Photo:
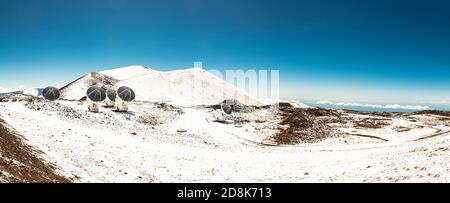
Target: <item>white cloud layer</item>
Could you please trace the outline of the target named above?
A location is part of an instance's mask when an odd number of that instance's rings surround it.
[[[316,102],[316,104],[323,105],[329,105],[355,107],[375,108],[386,109],[395,109],[414,110],[427,110],[432,109],[428,106],[414,105],[410,105],[390,104],[383,105],[377,104],[366,104],[355,102],[337,102],[337,103],[324,100],[326,101],[320,101]]]
[[[16,90],[12,89],[0,87],[0,93],[5,93],[14,91]]]

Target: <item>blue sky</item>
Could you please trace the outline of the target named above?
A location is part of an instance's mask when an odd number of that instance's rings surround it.
[[[130,65],[144,65],[160,70],[168,70],[192,66],[193,61],[203,61],[205,67],[224,70],[232,68],[251,69],[280,69],[282,97],[288,98],[378,102],[450,104],[450,1],[382,0],[276,0],[107,0],[77,1],[61,0],[57,1],[43,0],[0,0],[0,86],[15,87],[24,84],[33,86],[62,85],[88,72]]]

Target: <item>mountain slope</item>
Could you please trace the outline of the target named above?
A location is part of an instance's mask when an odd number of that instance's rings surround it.
[[[88,88],[93,85],[105,87],[113,86],[118,87],[123,86],[127,86],[133,89],[136,93],[136,99],[142,101],[165,102],[182,106],[205,105],[217,104],[226,99],[236,99],[242,103],[250,105],[261,105],[262,103],[256,98],[210,73],[202,69],[196,68],[185,69],[165,72],[156,71],[142,66],[130,66],[128,67],[120,68],[96,72],[92,72],[76,80],[61,88],[61,98],[69,100],[79,100],[84,97]]]
[[[242,103],[250,105],[261,105],[262,103],[256,98],[250,95],[244,91],[232,85],[210,73],[200,68],[192,68],[188,69],[165,72],[155,72],[127,80],[122,81],[117,84],[117,86],[128,86],[134,89],[136,93],[137,100],[150,101],[163,101],[169,103],[183,106],[200,105],[209,105],[219,103],[225,99],[236,99]]]
[[[142,66],[127,66],[129,67],[118,68],[109,70],[101,71],[99,73],[106,76],[122,81],[141,76],[154,73],[158,72],[149,68]]]
[[[119,80],[112,78],[111,77],[94,72],[91,72],[70,83],[60,89],[61,93],[61,99],[74,100],[79,100],[85,96],[86,94],[87,89],[91,86],[95,85],[102,86],[114,86]]]

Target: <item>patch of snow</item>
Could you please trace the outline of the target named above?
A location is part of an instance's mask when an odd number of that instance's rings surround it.
[[[121,80],[126,80],[137,77],[159,72],[143,66],[133,65],[135,66],[130,66],[126,67],[113,69],[109,70],[101,71],[98,73],[123,81]]]
[[[311,107],[299,101],[295,100],[288,100],[290,101],[286,101],[294,107],[297,108],[311,108]]]
[[[22,94],[30,96],[39,96],[39,90],[35,88],[29,88],[24,90],[23,89]]]
[[[0,93],[8,93],[18,91],[15,89],[1,87],[0,88]]]
[[[213,122],[208,118],[213,114],[209,109],[188,107],[182,108],[183,114],[172,118],[164,124],[156,126],[148,126],[136,121],[143,111],[156,112],[162,117],[173,113],[155,109],[154,104],[136,102],[130,103],[130,113],[117,113],[105,108],[98,114],[86,112],[86,104],[80,105],[73,101],[63,101],[53,102],[43,101],[44,108],[29,108],[26,102],[0,103],[0,116],[21,135],[28,144],[43,152],[40,156],[45,160],[56,165],[60,173],[71,178],[76,182],[362,182],[366,181],[375,182],[448,182],[450,154],[448,148],[450,141],[448,134],[420,141],[411,141],[405,137],[411,135],[414,140],[420,133],[432,133],[427,130],[412,131],[402,134],[402,138],[393,142],[361,143],[345,144],[341,142],[333,142],[272,147],[260,145],[263,137],[268,137],[271,133],[261,135],[255,124],[245,123],[239,129],[232,124],[224,124]],[[395,125],[411,125],[404,121],[394,121]],[[187,129],[187,133],[177,133],[176,129]],[[449,126],[439,126],[448,132]]]

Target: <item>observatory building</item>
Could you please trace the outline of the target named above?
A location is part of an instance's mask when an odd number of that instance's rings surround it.
[[[107,97],[105,101],[105,106],[108,107],[115,107],[115,103],[117,95],[117,90],[113,89],[115,88],[110,88],[108,89],[107,89],[106,93]]]
[[[134,92],[131,88],[123,86],[117,90],[117,95],[115,99],[116,105],[116,111],[120,112],[124,112],[128,111],[128,107],[127,102],[130,102],[134,100],[135,98],[135,94]]]
[[[88,105],[88,110],[92,112],[99,112],[100,108],[100,103],[106,99],[106,92],[103,88],[96,86],[91,86],[87,91],[86,93]]]
[[[54,101],[60,98],[60,94],[61,96],[59,89],[58,89],[54,87],[47,87],[43,90],[42,94],[43,92],[43,97],[48,100],[53,101]]]
[[[216,121],[220,122],[225,123],[226,121],[227,116],[230,116],[234,110],[235,102],[232,100],[226,100],[220,104],[220,108],[216,110],[215,114],[216,120]]]

